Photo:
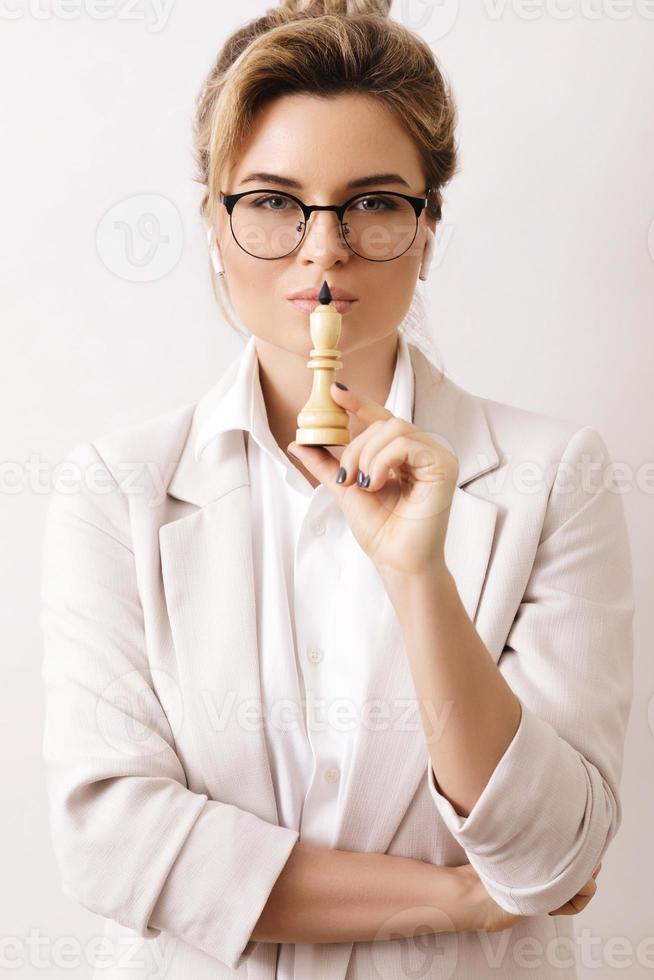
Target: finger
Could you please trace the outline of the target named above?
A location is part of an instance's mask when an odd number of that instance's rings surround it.
[[[572,907],[568,901],[562,906],[549,912],[548,915],[552,916],[557,915],[568,915],[575,914],[575,911]]]
[[[346,447],[341,458],[341,465],[346,469],[347,475],[343,485],[350,485],[356,481],[359,471],[368,476],[369,470],[369,460],[373,459],[376,453],[391,442],[397,435],[404,432],[411,427],[409,423],[400,418],[391,415],[388,419],[374,421]]]
[[[392,417],[392,413],[383,406],[364,395],[351,390],[339,389],[334,381],[330,387],[330,393],[334,400],[345,410],[354,414],[364,423],[369,424],[377,420],[384,420]]]
[[[557,914],[576,914],[585,908],[597,891],[597,885],[592,877],[580,890],[580,891],[561,907],[549,913],[550,915]]]
[[[592,896],[577,894],[570,901],[570,903],[573,907],[576,913],[583,911],[583,910],[589,902]]]
[[[380,450],[367,465],[366,458],[373,448],[367,445],[362,454],[361,466],[369,466],[370,483],[368,489],[381,489],[388,478],[389,470],[408,465],[412,481],[433,484],[440,484],[452,481],[458,471],[458,460],[444,448],[434,444],[423,432],[414,426],[410,426],[399,433],[394,440]]]
[[[550,915],[573,915],[577,914],[583,910],[590,900],[590,898],[584,898],[578,899],[576,896],[559,908],[548,913]]]
[[[399,469],[407,465],[414,471],[433,474],[437,468],[438,464],[435,452],[426,446],[424,442],[419,442],[405,434],[400,434],[395,438],[374,457],[370,465],[369,471],[370,481],[367,488],[371,490],[379,490],[387,481],[390,468]]]
[[[381,454],[399,437],[410,439],[414,446],[422,446],[423,451],[420,457],[423,466],[427,459],[427,449],[431,450],[431,459],[436,460],[439,456],[439,450],[425,433],[410,422],[398,417],[394,417],[384,422],[375,423],[370,428],[370,438],[364,441],[361,449],[358,466],[364,473],[369,474],[373,468],[377,468],[377,462]]]

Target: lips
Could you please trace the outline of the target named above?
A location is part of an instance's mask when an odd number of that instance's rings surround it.
[[[318,301],[322,286],[319,288],[312,288],[299,290],[287,296],[288,300],[300,300],[298,299]],[[329,283],[329,289],[333,300],[356,301],[357,297],[346,290],[333,286]]]
[[[305,313],[311,314],[320,305],[318,299],[300,299],[296,298],[288,300],[294,307]],[[350,301],[334,299],[330,305],[333,308],[340,314],[346,314],[354,307],[357,301],[355,300]]]

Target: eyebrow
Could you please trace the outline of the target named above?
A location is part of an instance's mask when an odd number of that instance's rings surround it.
[[[345,185],[346,189],[356,189],[373,185],[401,184],[410,189],[410,185],[401,175],[394,173],[379,173],[353,179]],[[240,184],[259,182],[267,184],[273,183],[282,186],[302,190],[303,186],[301,182],[293,178],[283,176],[265,172],[253,172],[243,179]]]

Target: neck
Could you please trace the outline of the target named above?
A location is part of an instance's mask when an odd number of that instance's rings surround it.
[[[308,400],[313,382],[313,372],[307,368],[308,356],[289,353],[257,338],[256,344],[260,382],[271,434],[283,452],[296,435],[298,415]],[[389,335],[374,343],[352,352],[343,357],[343,369],[337,372],[335,379],[344,384],[351,390],[358,391],[382,405],[386,403],[394,375],[398,353],[399,335],[396,329]],[[355,438],[364,427],[357,419],[350,416],[350,437]]]

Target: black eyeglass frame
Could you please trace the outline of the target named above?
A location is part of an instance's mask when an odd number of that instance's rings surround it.
[[[414,242],[418,231],[418,224],[421,213],[428,205],[430,188],[426,189],[424,197],[411,196],[397,192],[384,190],[369,191],[355,195],[342,204],[325,206],[317,205],[307,205],[297,197],[285,191],[267,188],[251,190],[229,195],[220,192],[219,199],[226,209],[230,219],[230,228],[237,245],[248,255],[266,261],[275,261],[289,256],[301,245],[304,240],[310,216],[315,211],[332,211],[337,214],[339,221],[339,226],[344,242],[353,253],[367,261],[380,262],[386,262],[395,260],[405,254]],[[355,200],[373,197],[378,195],[389,196],[397,196],[410,203],[414,210],[416,217],[416,228],[413,238],[405,250],[397,256],[387,259],[371,259],[356,252],[347,240],[343,227],[343,220],[345,211]],[[239,242],[235,235],[232,223],[232,212],[237,202],[242,198],[256,193],[283,196],[292,200],[301,208],[304,216],[304,228],[301,239],[293,249],[284,255],[271,258],[254,255],[246,250]]]

